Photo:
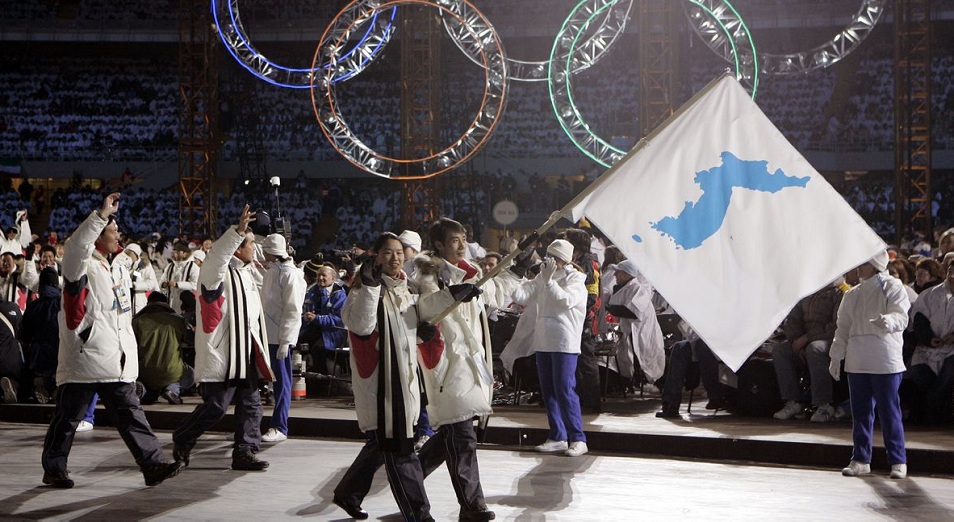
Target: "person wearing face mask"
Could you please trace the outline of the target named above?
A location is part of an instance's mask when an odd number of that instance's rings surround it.
[[[572,265],[574,247],[567,240],[557,239],[547,247],[547,255],[537,276],[520,284],[512,295],[513,301],[528,308],[535,319],[532,339],[541,391],[547,414],[549,429],[547,441],[535,448],[539,453],[561,452],[570,457],[580,456],[588,452],[583,426],[579,397],[575,390],[577,360],[579,356],[588,295],[584,275]]]
[[[876,409],[881,425],[891,478],[901,479],[907,476],[905,443],[899,394],[899,389],[905,368],[902,355],[902,333],[908,325],[909,300],[901,282],[887,274],[888,255],[883,251],[858,268],[857,273],[862,283],[845,293],[838,310],[835,333],[829,354],[831,359],[829,372],[836,381],[840,380],[844,360],[844,372],[848,378],[852,422],[853,446],[851,461],[841,472],[846,476],[869,475],[872,453],[872,441]]]

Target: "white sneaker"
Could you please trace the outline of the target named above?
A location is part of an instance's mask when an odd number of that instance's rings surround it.
[[[91,431],[95,428],[93,424],[84,420],[79,423],[77,427],[76,432],[86,432]]]
[[[862,463],[857,461],[852,460],[847,467],[842,469],[842,475],[851,477],[863,475],[870,474],[870,464],[866,463]]]
[[[549,439],[544,443],[535,447],[535,451],[543,453],[563,452],[567,451],[568,445],[567,441],[555,441]]]
[[[797,402],[793,401],[788,401],[783,408],[774,414],[774,418],[780,420],[789,420],[804,412],[804,406]]]
[[[415,452],[419,452],[423,446],[430,438],[430,436],[426,435],[422,435],[422,436],[418,438],[414,445],[414,450]]]
[[[891,466],[890,478],[895,479],[902,479],[906,478],[907,474],[907,468],[906,464],[902,463],[903,464],[895,464]]]
[[[569,457],[577,457],[585,454],[588,452],[588,448],[586,442],[582,441],[575,441],[569,444],[569,448],[563,453]]]
[[[270,428],[262,437],[262,442],[279,442],[287,440],[287,435],[281,432],[274,428]]]
[[[835,408],[831,404],[818,407],[810,419],[811,422],[820,423],[828,423],[836,420]]]

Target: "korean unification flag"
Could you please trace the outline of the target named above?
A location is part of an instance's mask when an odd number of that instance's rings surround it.
[[[734,78],[727,75],[711,83],[656,132],[594,182],[594,190],[572,209],[574,221],[585,215],[635,263],[665,299],[734,372],[773,333],[796,303],[886,248],[882,240],[778,131]]]

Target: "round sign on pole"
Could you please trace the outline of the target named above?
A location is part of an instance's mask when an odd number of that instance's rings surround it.
[[[493,207],[492,216],[497,223],[503,226],[507,226],[513,223],[517,220],[519,214],[517,206],[514,202],[507,200],[502,200]]]

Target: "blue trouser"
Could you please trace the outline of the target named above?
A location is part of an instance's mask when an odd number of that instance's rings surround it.
[[[426,409],[422,403],[421,410],[418,421],[415,427],[415,436],[418,438],[425,435],[429,437],[433,436],[435,432],[429,422],[429,418]]]
[[[83,420],[91,424],[95,424],[94,421],[94,417],[96,405],[98,401],[98,393],[94,393],[86,410]]]
[[[904,431],[898,390],[904,373],[886,374],[847,373],[848,378],[853,426],[853,447],[852,460],[864,463],[870,463],[872,454],[872,441],[876,410],[881,423],[884,443],[887,454],[888,464],[906,463]]]
[[[575,378],[578,354],[550,352],[536,352],[536,361],[542,396],[545,404],[550,429],[548,439],[558,441],[586,441],[583,427],[579,397],[575,389],[576,383]]]
[[[95,396],[101,393],[106,412],[120,434],[122,439],[140,467],[146,467],[164,461],[161,445],[150,426],[135,394],[135,384],[125,382],[108,382],[106,383],[64,383],[57,388],[54,414],[47,432],[44,442],[41,460],[44,471],[50,473],[68,471],[67,463],[77,425],[88,412],[88,405],[95,405]]]
[[[276,356],[279,345],[269,344],[269,350],[271,361],[271,366],[276,378],[273,387],[275,403],[270,423],[270,427],[275,429],[286,435],[288,434],[288,420],[291,402],[292,378],[291,349],[285,359],[278,359]]]

